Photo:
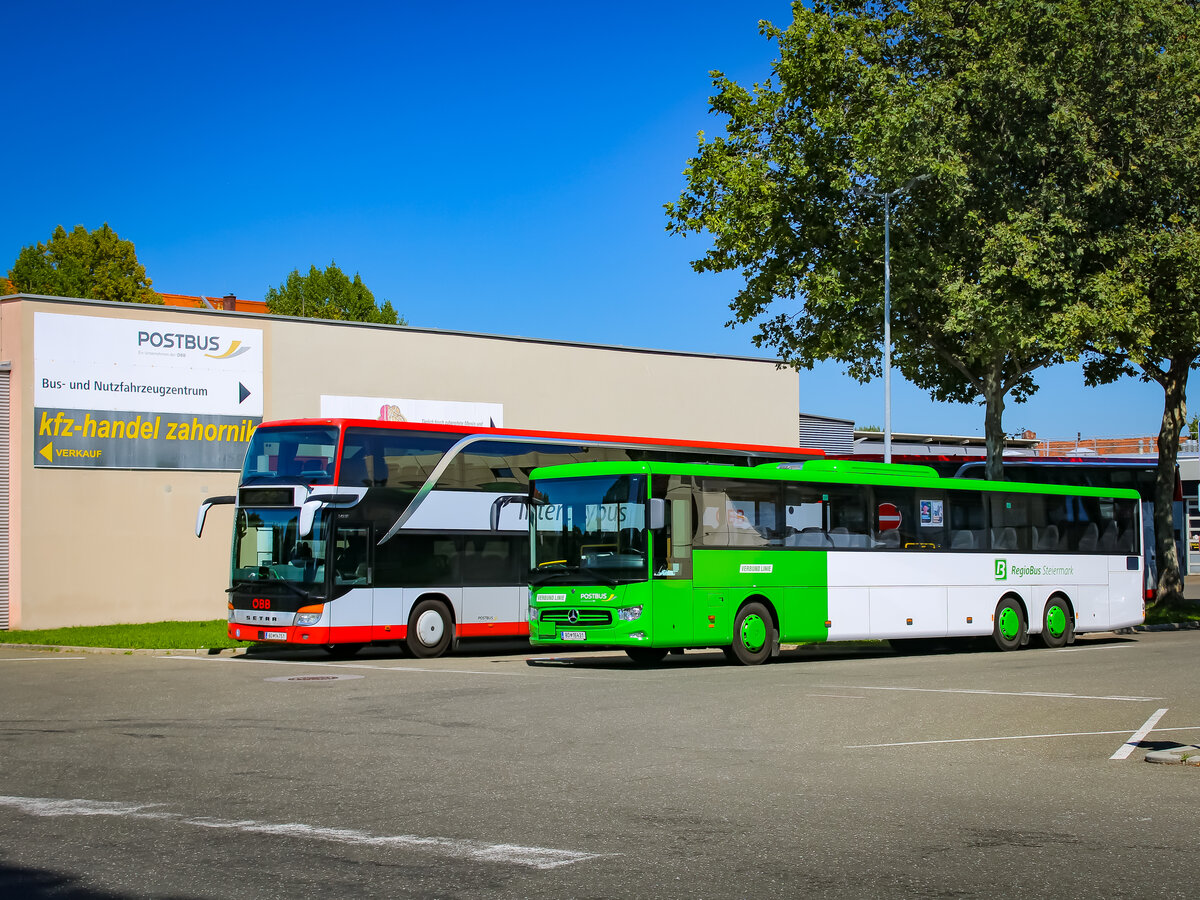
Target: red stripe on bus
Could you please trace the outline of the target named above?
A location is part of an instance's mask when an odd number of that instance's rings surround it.
[[[529,632],[528,622],[490,622],[488,623],[479,623],[459,624],[456,629],[459,637],[490,637],[513,636],[527,636]]]
[[[341,418],[307,418],[266,421],[260,424],[259,429],[300,425],[310,426],[316,423],[326,423],[336,428],[354,427],[432,433],[496,435],[516,437],[569,439],[580,443],[601,442],[672,448],[736,450],[734,451],[766,453],[794,458],[800,454],[816,457],[825,457],[825,450],[809,448],[668,439],[630,436],[481,427],[437,425],[418,423],[401,423],[376,420]]]

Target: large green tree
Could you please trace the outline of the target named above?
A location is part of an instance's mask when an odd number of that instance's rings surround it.
[[[712,111],[725,118],[725,135],[701,141],[685,172],[687,187],[677,202],[667,205],[669,231],[709,233],[712,245],[693,265],[697,271],[741,271],[746,283],[732,301],[733,324],[756,323],[755,343],[776,348],[783,359],[798,367],[833,358],[863,381],[880,374],[882,352],[883,195],[890,193],[893,363],[906,378],[943,400],[983,402],[990,477],[1000,477],[1005,398],[1024,399],[1037,388],[1033,375],[1041,367],[1079,356],[1097,312],[1083,288],[1096,255],[1095,194],[1110,173],[1079,98],[1081,65],[1113,74],[1123,65],[1122,50],[1094,28],[1096,18],[1120,13],[1118,0],[1010,0],[990,3],[955,0],[819,0],[809,7],[797,2],[786,30],[761,22],[762,32],[779,47],[771,78],[748,89],[715,72]]]
[[[366,286],[357,272],[352,280],[332,261],[324,271],[312,265],[307,276],[294,269],[279,288],[269,288],[265,298],[270,312],[277,315],[404,325],[407,321],[398,316],[390,301],[385,300],[381,306],[377,304],[374,295]]]
[[[133,242],[121,239],[106,223],[90,233],[80,224],[68,233],[61,225],[56,227],[49,241],[22,248],[8,274],[8,278],[15,290],[24,293],[153,304],[162,304],[162,298],[151,289],[152,282],[138,261]]]
[[[1183,596],[1172,514],[1179,443],[1187,419],[1186,392],[1188,376],[1200,363],[1200,17],[1195,4],[1186,0],[1130,0],[1118,15],[1107,17],[1096,26],[1111,35],[1111,43],[1123,45],[1122,66],[1114,72],[1093,73],[1093,92],[1082,99],[1109,164],[1110,177],[1095,199],[1104,216],[1103,259],[1089,285],[1098,308],[1110,311],[1095,322],[1092,350],[1085,365],[1086,376],[1093,384],[1132,374],[1163,388],[1164,404],[1159,433],[1154,525],[1159,576],[1158,601],[1178,602]]]

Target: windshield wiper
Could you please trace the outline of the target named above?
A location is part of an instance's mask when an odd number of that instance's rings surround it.
[[[536,570],[531,574],[530,581],[531,586],[540,586],[558,578],[587,576],[595,582],[611,587],[617,586],[619,582],[590,568],[579,566],[568,569],[560,569],[552,571]]]

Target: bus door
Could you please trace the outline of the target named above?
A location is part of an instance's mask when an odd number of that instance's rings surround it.
[[[656,476],[652,480],[651,489],[652,505],[648,523],[652,532],[651,588],[652,638],[657,641],[686,642],[706,639],[706,635],[695,632],[708,630],[696,627],[698,614],[694,609],[695,599],[692,584],[692,554],[695,529],[691,478],[687,476]],[[665,504],[656,511],[655,503]],[[708,615],[706,606],[703,615]]]
[[[527,576],[529,565],[528,533],[512,534],[493,532],[462,535],[461,559],[462,599],[458,633],[463,637],[528,635],[528,595]]]
[[[373,623],[374,610],[372,529],[367,525],[348,522],[345,514],[334,517],[334,527],[328,549],[329,592],[330,643],[358,643],[386,639],[374,634]]]

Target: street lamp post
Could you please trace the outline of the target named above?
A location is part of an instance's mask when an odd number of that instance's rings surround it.
[[[892,198],[907,192],[918,182],[930,176],[926,174],[912,178],[906,185],[889,192],[871,192],[856,187],[855,192],[864,196],[883,200],[884,212],[884,404],[884,463],[892,462],[891,438],[891,371],[890,300],[890,205]]]

